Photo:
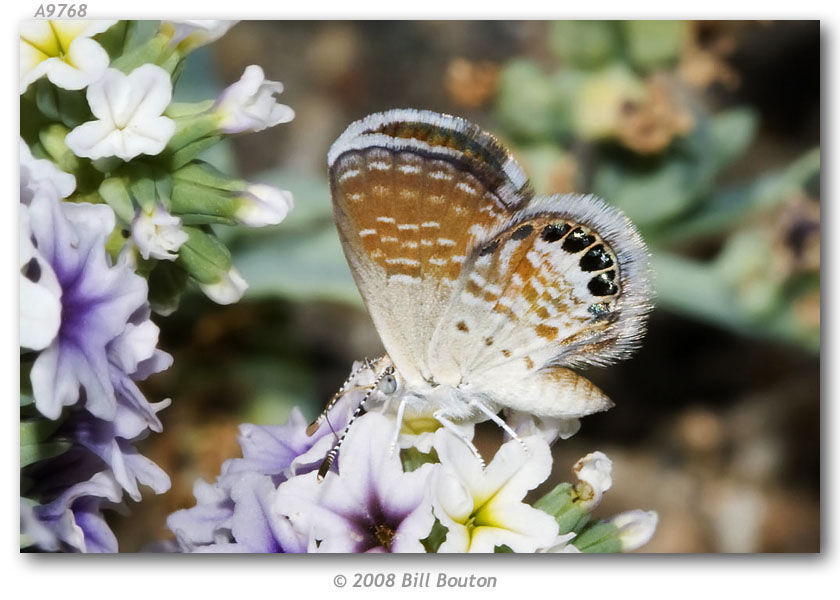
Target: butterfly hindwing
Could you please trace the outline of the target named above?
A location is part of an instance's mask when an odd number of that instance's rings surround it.
[[[433,371],[449,383],[455,381],[491,391],[498,397],[502,379],[518,382],[541,370],[558,365],[603,364],[627,354],[641,334],[649,296],[645,248],[634,228],[621,213],[594,197],[566,195],[534,199],[510,226],[475,250],[464,272],[458,289],[436,331],[429,353]],[[539,386],[551,386],[551,377]]]

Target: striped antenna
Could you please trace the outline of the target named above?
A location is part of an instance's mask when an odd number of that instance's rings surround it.
[[[306,435],[310,437],[316,433],[320,426],[326,418],[328,414],[346,391],[346,386],[362,371],[366,369],[370,369],[382,359],[381,357],[372,361],[366,358],[360,366],[351,373],[338,390],[331,398],[322,412],[306,429]]]
[[[388,367],[377,378],[374,383],[370,385],[368,390],[356,409],[351,416],[341,435],[335,444],[326,455],[317,473],[317,482],[322,482],[337,456],[341,446],[350,428],[356,419],[366,413],[365,405],[367,401],[384,377],[394,373],[394,367]]]

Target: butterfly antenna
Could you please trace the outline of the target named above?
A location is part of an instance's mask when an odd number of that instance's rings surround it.
[[[322,412],[306,429],[306,435],[310,437],[315,434],[329,413],[345,392],[348,384],[362,371],[373,367],[381,358],[374,361],[365,358],[362,364],[350,374],[338,390],[331,398]]]
[[[368,399],[384,377],[394,372],[393,367],[389,367],[382,372],[377,378],[374,383],[370,385],[368,390],[351,416],[341,435],[335,444],[326,455],[317,473],[317,482],[322,482],[331,467],[350,428],[356,419],[367,412],[365,406]]]

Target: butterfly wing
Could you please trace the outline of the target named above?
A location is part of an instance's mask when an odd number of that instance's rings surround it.
[[[435,113],[412,110],[395,110],[372,115],[351,125],[330,149],[328,160],[334,214],[343,248],[358,286],[388,354],[407,382],[416,384],[432,377],[427,358],[430,341],[462,276],[463,267],[477,246],[506,227],[512,216],[533,195],[523,171],[493,137],[464,120]]]
[[[496,404],[547,416],[580,416],[609,407],[609,402],[592,384],[563,367],[612,362],[629,354],[642,334],[649,306],[650,291],[646,248],[632,224],[616,209],[592,196],[567,195],[536,198],[518,212],[516,221],[475,249],[467,262],[457,290],[438,325],[429,350],[431,370],[437,381],[468,386],[491,397]]]

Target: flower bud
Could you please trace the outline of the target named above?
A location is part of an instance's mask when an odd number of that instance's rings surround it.
[[[215,105],[215,113],[219,120],[219,129],[225,133],[256,132],[278,124],[291,121],[294,117],[294,112],[291,108],[276,101],[274,95],[283,92],[283,85],[278,82],[266,80],[262,68],[256,65],[250,65],[245,70],[240,80],[226,88],[219,96]]]
[[[628,552],[637,549],[645,544],[650,540],[654,533],[658,522],[658,514],[654,511],[632,510],[614,515],[608,522],[618,528],[618,537],[621,542],[621,551]]]
[[[177,256],[177,251],[189,236],[181,229],[181,220],[173,216],[161,205],[157,205],[150,213],[140,209],[132,224],[132,236],[143,259],[155,258],[161,260],[174,260]]]
[[[225,305],[235,303],[241,298],[248,286],[247,283],[235,267],[231,267],[227,272],[222,274],[220,278],[214,283],[208,284],[200,284],[201,288],[208,297],[216,303]]]
[[[578,461],[573,468],[580,482],[575,485],[575,490],[578,494],[581,505],[590,510],[596,507],[600,502],[604,492],[608,490],[612,484],[611,474],[612,464],[609,458],[602,452],[596,451],[585,456]]]
[[[238,207],[235,214],[237,221],[249,227],[259,227],[278,224],[285,218],[293,206],[293,198],[290,192],[282,190],[263,184],[250,184],[244,194],[238,197]]]

